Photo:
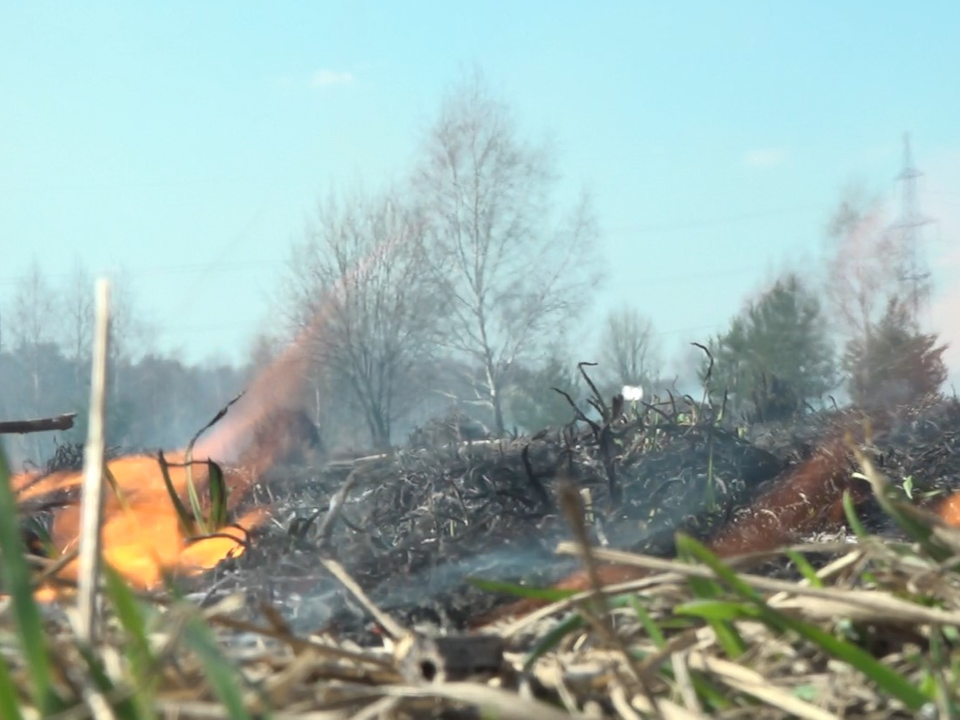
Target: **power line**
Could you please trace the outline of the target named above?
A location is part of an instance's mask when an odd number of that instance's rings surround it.
[[[170,265],[158,265],[150,267],[136,268],[122,268],[124,275],[135,277],[148,277],[181,274],[217,274],[225,272],[232,272],[248,268],[262,270],[265,266],[282,261],[277,258],[255,260],[220,262],[214,260],[207,263],[194,263]],[[0,276],[0,286],[14,286],[22,280],[22,276]],[[45,273],[45,277],[52,279],[65,279],[72,276],[71,271],[61,273]]]
[[[652,232],[669,232],[736,224],[757,220],[809,213],[815,211],[824,213],[824,208],[820,205],[807,205],[795,207],[775,209],[717,217],[658,223],[648,223],[618,226],[604,230],[605,235],[618,234]]]
[[[605,235],[612,235],[642,232],[667,232],[735,224],[761,219],[799,214],[822,209],[820,205],[808,205],[791,208],[782,208],[725,216],[669,222],[617,226],[603,230]],[[267,265],[280,262],[281,258],[262,258],[257,260],[175,264],[136,268],[124,268],[124,274],[134,277],[160,276],[184,273],[220,274],[249,268],[260,269]],[[0,286],[13,286],[22,279],[17,275],[0,276]],[[719,273],[702,274],[698,277],[710,277],[736,274],[740,272],[752,271],[757,268],[745,268]],[[237,243],[247,232],[249,228],[244,228],[237,237],[228,242],[228,247]],[[69,278],[72,273],[66,273],[52,273],[46,276],[55,279]],[[690,278],[692,275],[687,274],[674,279]],[[659,282],[659,276],[650,280]]]
[[[656,331],[651,334],[654,336],[679,335],[689,333],[700,333],[704,331],[718,331],[724,327],[723,323],[718,324],[714,324],[697,326],[675,329]]]

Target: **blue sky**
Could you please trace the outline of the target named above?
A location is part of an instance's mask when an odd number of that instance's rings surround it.
[[[272,303],[291,242],[301,239],[316,198],[331,186],[375,185],[402,177],[448,86],[475,64],[515,110],[525,135],[551,138],[568,188],[589,188],[604,232],[601,252],[609,275],[597,297],[597,314],[615,305],[632,304],[652,318],[669,354],[722,328],[756,288],[788,265],[816,270],[826,220],[848,182],[860,180],[878,192],[894,193],[904,130],[912,133],[917,164],[924,170],[923,210],[939,221],[927,228],[927,258],[938,271],[939,293],[933,316],[949,339],[960,302],[949,281],[960,273],[960,3],[830,2],[376,2],[258,3],[232,2],[20,2],[0,6],[0,248],[0,309],[35,256],[53,281],[61,280],[78,256],[96,273],[122,273],[134,290],[138,309],[157,326],[156,347],[192,360],[245,357],[253,333],[273,319]]]

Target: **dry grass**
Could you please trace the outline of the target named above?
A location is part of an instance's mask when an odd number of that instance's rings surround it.
[[[561,545],[559,552],[580,555],[594,579],[599,562],[638,567],[646,576],[615,587],[593,587],[584,593],[539,592],[555,602],[522,618],[484,629],[484,639],[430,638],[404,627],[375,607],[337,563],[322,561],[385,630],[382,644],[367,648],[327,635],[296,635],[271,608],[261,608],[265,620],[253,624],[240,596],[201,609],[178,594],[174,587],[158,598],[134,594],[109,567],[84,578],[83,619],[72,601],[42,608],[33,596],[40,578],[25,550],[5,460],[0,453],[0,643],[0,718],[114,719],[267,717],[306,720],[398,718],[677,718],[950,718],[960,716],[960,532],[911,507],[863,456],[858,458],[879,502],[908,538],[900,543],[866,535],[859,526],[848,497],[847,512],[858,542],[800,547],[724,563],[692,538],[678,536],[679,559],[668,560],[588,547],[572,498],[567,508],[578,542]],[[788,581],[749,571],[751,561],[789,561],[799,579]],[[827,553],[834,559],[816,570],[810,558]]]
[[[18,705],[1,708],[3,717],[110,718],[388,718],[451,717],[545,718],[578,717],[719,717],[800,718],[956,716],[960,697],[960,582],[952,549],[960,546],[960,533],[929,520],[933,532],[921,540],[900,543],[864,536],[857,542],[797,547],[778,555],[791,557],[804,578],[793,582],[730,568],[689,539],[679,543],[686,557],[673,561],[565,543],[558,551],[641,568],[650,574],[632,582],[568,596],[525,617],[483,631],[502,640],[497,666],[477,674],[457,656],[455,639],[430,668],[409,661],[409,648],[424,640],[381,615],[379,620],[389,631],[380,647],[362,647],[328,636],[295,636],[277,615],[267,612],[268,625],[243,621],[242,599],[232,598],[203,611],[182,599],[137,597],[108,574],[102,630],[93,648],[84,647],[68,619],[76,611],[68,605],[46,610],[37,629],[22,623],[24,594],[13,591],[0,608],[0,696],[11,691]],[[43,684],[26,644],[41,642],[48,680]],[[804,559],[808,554],[831,551],[836,559],[815,571]],[[4,567],[17,563],[4,544]],[[343,568],[332,567],[347,585]],[[446,661],[448,673],[435,672]]]

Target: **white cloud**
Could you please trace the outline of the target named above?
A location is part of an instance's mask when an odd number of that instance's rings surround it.
[[[310,85],[316,89],[322,89],[338,85],[348,85],[353,83],[355,78],[352,72],[346,71],[339,71],[328,69],[320,69],[314,73]]]
[[[758,148],[748,151],[744,156],[743,161],[746,166],[756,168],[765,168],[774,167],[782,164],[786,160],[787,152],[785,148]]]

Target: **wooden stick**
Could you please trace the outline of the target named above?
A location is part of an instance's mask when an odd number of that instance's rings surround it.
[[[54,417],[28,420],[8,421],[0,421],[0,434],[22,434],[58,430],[67,430],[73,427],[76,413],[67,413]]]
[[[103,469],[105,444],[104,433],[106,382],[109,333],[109,314],[110,282],[105,279],[99,279],[96,286],[96,310],[92,370],[90,413],[87,439],[84,451],[84,472],[82,489],[79,555],[78,595],[79,619],[78,635],[81,640],[92,645],[96,636],[96,611],[101,559],[101,529],[103,510]]]

